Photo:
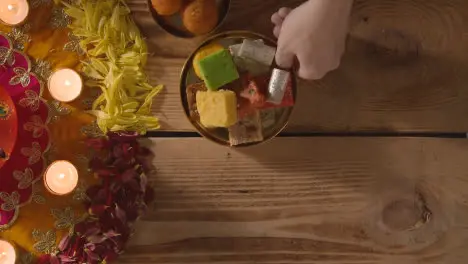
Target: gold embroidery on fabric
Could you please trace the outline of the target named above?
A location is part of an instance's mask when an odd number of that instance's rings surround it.
[[[70,41],[65,44],[63,49],[64,51],[75,52],[79,55],[81,56],[85,54],[84,50],[81,48],[80,43],[80,38],[76,36],[71,32],[69,32],[68,35]]]
[[[31,90],[26,90],[25,93],[26,97],[25,97],[21,99],[20,98],[19,105],[25,108],[27,108],[29,107],[31,111],[35,112],[39,109],[40,105],[40,98],[38,94],[35,91]]]
[[[42,190],[40,186],[42,186],[43,185],[35,184],[32,187],[32,199],[35,203],[39,204],[43,204],[42,205],[46,203],[46,199],[45,198],[42,194]]]
[[[81,202],[85,201],[89,201],[89,198],[86,193],[87,188],[83,182],[79,182],[79,183],[76,189],[74,190],[73,195],[73,199],[76,201]]]
[[[98,126],[96,122],[94,122],[89,125],[83,126],[81,129],[81,133],[88,137],[95,138],[104,136],[104,134]]]
[[[31,148],[25,147],[21,149],[21,153],[25,156],[28,157],[28,164],[31,165],[36,164],[41,158],[42,152],[41,147],[38,142],[32,142],[32,146]]]
[[[55,252],[57,248],[56,247],[56,233],[54,230],[50,230],[46,232],[42,232],[36,229],[35,228],[32,232],[32,234],[33,238],[36,243],[33,246],[34,249],[39,252],[47,254],[51,254]]]
[[[29,24],[25,24],[25,25],[18,27],[13,27],[11,33],[10,31],[7,35],[13,43],[13,47],[18,50],[24,50],[25,44],[26,43],[31,41],[31,40],[30,36],[26,33],[30,31],[31,26]]]
[[[9,66],[13,66],[13,65],[15,62],[14,50],[10,48],[11,49],[4,47],[0,47],[0,65],[4,65],[6,64]]]
[[[3,211],[12,211],[16,209],[16,208],[19,204],[20,200],[20,196],[18,192],[14,191],[13,193],[9,194],[4,192],[0,192],[0,199],[4,200],[3,201],[3,205],[2,203],[1,208]]]
[[[29,72],[25,69],[21,67],[17,67],[13,69],[15,76],[12,77],[9,82],[10,85],[16,85],[21,84],[24,88],[28,86],[30,84],[31,80]]]
[[[31,6],[32,8],[36,8],[40,6],[41,5],[50,5],[52,2],[52,0],[31,0]]]
[[[51,213],[54,217],[56,221],[54,223],[55,228],[59,230],[64,229],[70,229],[74,226],[77,221],[76,221],[74,212],[72,208],[68,207],[63,210],[57,209],[51,209]]]
[[[50,62],[43,60],[38,59],[34,61],[32,67],[32,72],[33,72],[44,81],[48,80],[52,72],[51,66]]]
[[[58,101],[54,100],[48,104],[50,109],[50,111],[49,113],[51,117],[51,122],[55,122],[57,121],[63,116],[69,115],[72,111],[68,108],[64,106]]]
[[[47,127],[42,120],[40,116],[36,115],[34,115],[30,117],[30,122],[28,122],[23,125],[24,130],[30,132],[32,132],[33,136],[33,138],[40,138],[44,133]]]
[[[34,178],[34,174],[32,170],[30,168],[26,168],[24,172],[20,171],[14,171],[13,173],[13,177],[18,181],[19,181],[18,185],[18,189],[23,190],[21,189],[26,189],[30,187]]]
[[[52,12],[52,16],[50,21],[50,25],[54,28],[67,28],[68,26],[71,22],[71,18],[66,14],[64,9],[60,7],[54,7],[53,11]]]

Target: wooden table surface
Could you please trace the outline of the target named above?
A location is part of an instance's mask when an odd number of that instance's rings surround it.
[[[127,263],[391,263],[407,264],[418,263],[466,263],[468,252],[468,142],[464,137],[468,129],[468,0],[355,0],[347,51],[340,69],[315,82],[300,81],[298,102],[285,135],[260,146],[238,150],[218,146],[195,135],[181,108],[178,85],[180,70],[186,58],[203,39],[178,39],[167,34],[156,25],[148,11],[147,0],[128,0],[136,20],[146,37],[153,55],[149,60],[147,70],[152,82],[166,84],[164,92],[154,103],[154,112],[163,122],[163,132],[152,133],[147,142],[155,152],[154,164],[158,172],[149,178],[156,191],[156,201],[136,228],[135,235],[120,262]],[[231,12],[221,30],[246,29],[271,35],[270,15],[281,6],[297,7],[302,1],[292,0],[232,0]]]

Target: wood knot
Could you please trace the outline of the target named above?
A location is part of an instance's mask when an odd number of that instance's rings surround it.
[[[381,245],[397,250],[405,251],[410,248],[413,250],[426,248],[440,240],[447,231],[450,226],[452,221],[450,212],[453,212],[453,204],[445,200],[439,189],[432,186],[421,185],[415,186],[404,186],[401,180],[396,180],[399,185],[389,182],[385,182],[386,189],[379,189],[376,199],[372,201],[364,222],[364,230],[372,240]],[[387,187],[392,185],[392,189]]]
[[[383,214],[382,218],[383,224],[387,225],[387,228],[393,231],[407,231],[417,229],[425,224],[430,221],[432,213],[427,207],[422,199],[415,200],[417,201],[409,200],[400,200],[394,201],[387,205],[383,210]]]

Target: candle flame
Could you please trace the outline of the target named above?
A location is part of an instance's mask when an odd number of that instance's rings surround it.
[[[68,80],[65,80],[65,84],[66,86],[70,86],[71,84],[72,83]]]
[[[65,178],[65,174],[61,173],[60,172],[59,177],[60,179],[64,179]]]

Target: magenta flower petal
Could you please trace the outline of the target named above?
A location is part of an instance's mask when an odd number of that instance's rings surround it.
[[[150,150],[139,145],[137,140],[138,136],[136,133],[108,133],[108,139],[94,139],[87,142],[88,146],[96,151],[97,155],[90,161],[90,168],[102,183],[87,189],[86,193],[90,200],[85,202],[90,216],[87,220],[75,225],[74,234],[63,238],[58,247],[60,251],[56,262],[67,263],[86,263],[90,264],[114,261],[124,249],[127,242],[133,231],[132,227],[134,222],[143,212],[154,198],[154,190],[148,186],[148,180],[144,172],[149,170],[151,161],[145,158],[152,155]],[[44,256],[44,263],[51,263],[52,259]]]
[[[64,251],[68,246],[70,242],[70,237],[71,236],[67,235],[63,237],[58,246],[58,248],[60,251]]]
[[[95,216],[99,216],[103,214],[103,213],[110,207],[105,205],[99,204],[97,205],[93,205],[89,207],[88,212],[91,215]]]

